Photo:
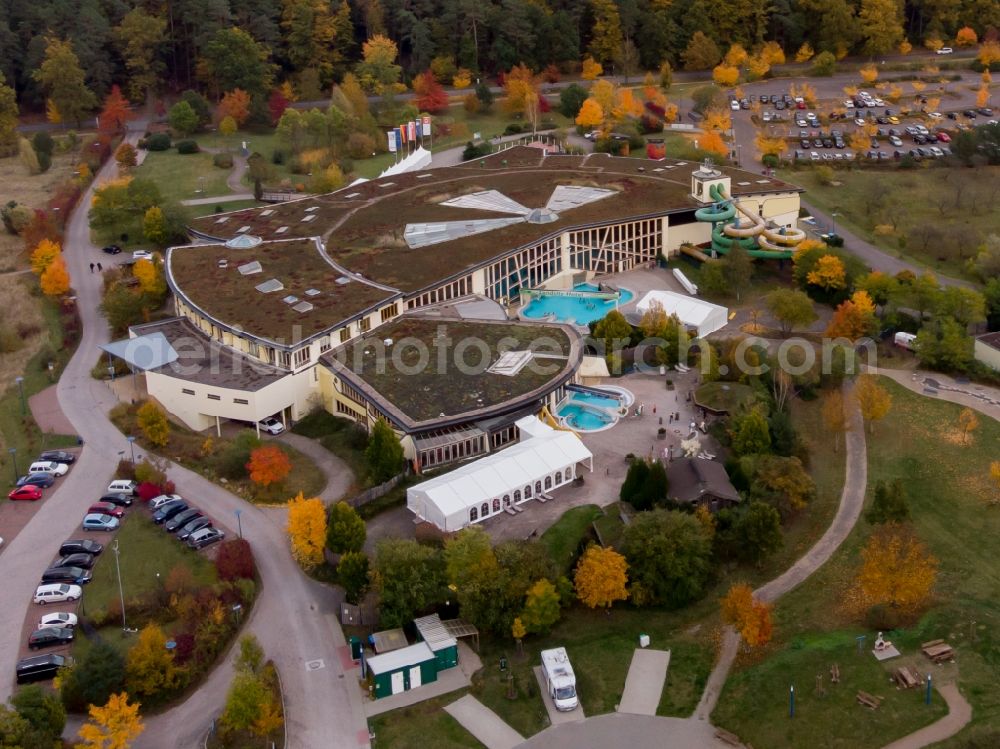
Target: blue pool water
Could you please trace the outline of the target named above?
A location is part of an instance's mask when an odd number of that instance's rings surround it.
[[[586,325],[592,321],[601,319],[611,310],[630,301],[634,296],[632,292],[626,289],[621,289],[618,304],[612,300],[560,295],[556,294],[543,296],[530,302],[524,310],[524,317],[531,319],[541,318],[551,314],[555,316],[556,321]],[[574,291],[597,291],[597,286],[590,284],[579,284],[574,287]]]
[[[565,419],[567,425],[580,431],[592,431],[601,429],[612,423],[614,419],[610,414],[594,409],[588,409],[578,405],[567,404],[558,409],[558,415]]]
[[[592,406],[609,409],[616,410],[621,406],[619,399],[586,392],[574,391],[569,400],[573,402],[584,403]]]

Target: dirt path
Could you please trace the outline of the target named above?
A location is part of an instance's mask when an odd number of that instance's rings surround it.
[[[919,749],[936,743],[952,736],[957,733],[971,721],[972,708],[959,691],[957,685],[952,682],[938,687],[938,691],[946,701],[949,709],[949,713],[937,721],[888,745],[883,749]]]

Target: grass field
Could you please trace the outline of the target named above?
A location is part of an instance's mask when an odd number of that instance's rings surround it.
[[[995,676],[1000,657],[1000,610],[995,593],[1000,583],[1000,565],[992,548],[1000,527],[1000,516],[984,501],[996,495],[988,479],[989,460],[996,459],[1000,424],[983,417],[971,445],[962,444],[956,423],[960,407],[916,395],[890,381],[882,381],[894,398],[892,411],[869,438],[869,496],[875,480],[901,478],[906,485],[914,529],[940,561],[936,598],[930,610],[916,623],[889,635],[906,657],[913,657],[920,642],[945,637],[957,650],[958,684],[973,706],[973,731],[994,724],[1000,715],[1000,697],[995,688]],[[734,673],[713,717],[719,723],[759,746],[876,747],[932,721],[941,711],[939,700],[928,710],[912,692],[899,692],[888,686],[887,675],[876,670],[874,659],[854,656],[854,636],[866,634],[870,644],[875,635],[844,608],[843,599],[860,562],[859,553],[872,528],[862,519],[846,542],[827,565],[777,604],[775,645],[764,661]],[[883,683],[879,691],[888,701],[875,713],[827,699],[825,703],[810,698],[816,674],[823,672],[834,662],[851,667],[851,677],[842,679],[843,692]],[[787,686],[794,682],[808,712],[810,720],[787,721]],[[944,682],[949,675],[944,669],[933,671]],[[925,670],[926,660],[914,661]]]
[[[458,691],[441,697],[421,702],[413,706],[371,718],[368,722],[375,735],[374,746],[400,748],[428,745],[438,749],[481,749],[482,745],[442,708],[461,697],[465,692]]]
[[[179,154],[174,150],[159,152],[149,152],[141,165],[134,170],[134,177],[154,180],[164,200],[168,202],[178,202],[189,199],[229,194],[226,179],[231,170],[213,166],[213,154],[203,152],[194,154]]]
[[[869,170],[838,170],[834,175],[835,185],[822,185],[814,169],[801,169],[785,173],[780,176],[807,189],[806,198],[828,212],[837,211],[837,224],[848,226],[861,236],[893,254],[919,262],[930,269],[950,275],[970,278],[966,264],[986,235],[998,232],[993,208],[1000,193],[1000,167],[984,167],[976,170],[929,166],[906,170],[898,169],[879,171],[876,179]],[[876,225],[895,226],[892,235],[880,235],[875,232]]]
[[[588,504],[572,508],[563,514],[558,521],[546,530],[541,537],[541,542],[546,548],[551,559],[564,566],[564,572],[569,575],[571,566],[576,558],[580,544],[590,533],[590,527],[592,522],[603,515],[602,510],[596,505]]]

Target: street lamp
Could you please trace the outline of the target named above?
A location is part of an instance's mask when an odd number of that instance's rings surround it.
[[[118,584],[120,596],[120,601],[122,612],[122,616],[123,632],[127,632],[126,615],[125,610],[123,590],[119,558],[120,552],[118,539],[116,539],[112,548],[115,556]]]
[[[18,477],[18,472],[16,460],[16,455],[17,449],[14,447],[12,447],[7,450],[11,456],[13,468],[13,476],[14,478],[13,483],[16,485]]]
[[[238,528],[239,536],[241,540],[243,539],[242,530],[241,520],[242,510],[240,509],[235,509],[234,511],[238,524]]]
[[[129,445],[131,454],[131,461],[134,466],[135,462],[134,443],[137,437],[131,436],[127,436],[127,441]]]
[[[15,381],[19,388],[22,410],[22,416],[26,416],[27,414],[26,404],[23,385],[24,379],[21,375],[15,378]]]
[[[832,229],[832,234],[836,237],[836,225],[835,221],[837,216],[841,214],[835,211],[831,213]]]

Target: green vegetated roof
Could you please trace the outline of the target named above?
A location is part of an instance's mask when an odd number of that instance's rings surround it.
[[[334,369],[382,401],[387,402],[408,422],[415,423],[472,413],[529,395],[570,374],[582,355],[579,337],[569,327],[549,324],[475,321],[405,316],[377,329],[375,334],[356,341],[335,352],[328,358],[335,360]],[[545,356],[536,357],[513,376],[485,371],[503,352],[529,350]]]
[[[238,327],[252,335],[287,344],[306,338],[328,329],[360,312],[394,296],[395,292],[374,286],[355,278],[346,279],[322,254],[316,241],[311,238],[265,242],[248,249],[235,249],[220,245],[195,245],[170,249],[168,257],[168,277],[174,290],[203,312],[227,326]],[[264,293],[255,287],[273,280],[280,282],[280,289]],[[256,261],[260,266],[260,271],[244,275],[238,268]]]
[[[695,395],[698,403],[714,410],[734,413],[745,407],[751,406],[755,400],[756,396],[752,387],[738,382],[729,382],[715,381],[706,383],[698,388]]]
[[[287,226],[284,236],[309,234],[322,237],[330,257],[352,271],[407,292],[420,290],[507,252],[573,226],[700,207],[689,194],[691,175],[701,164],[667,159],[661,162],[593,154],[589,156],[543,155],[539,148],[517,147],[457,166],[391,176],[344,188],[335,193],[285,204],[196,219],[191,225],[199,232],[224,239],[243,226],[266,239],[281,226]],[[510,217],[510,214],[439,205],[447,199],[475,192],[495,189],[530,209],[543,207],[557,185],[582,185],[614,190],[617,195],[561,213],[557,222],[539,225],[524,223],[411,250],[403,238],[406,224]],[[792,185],[729,167],[717,167],[731,178],[733,195],[796,190]],[[317,217],[303,223],[309,212]]]

